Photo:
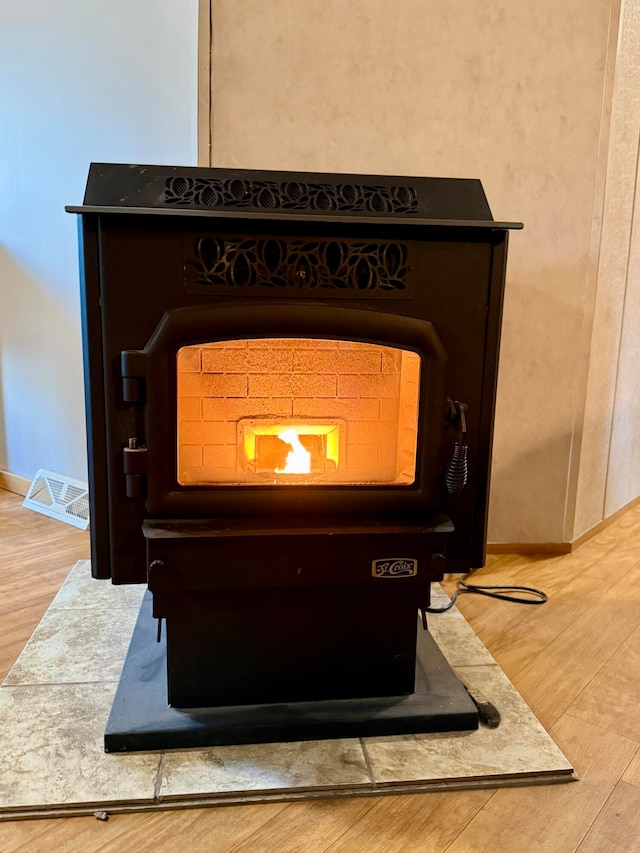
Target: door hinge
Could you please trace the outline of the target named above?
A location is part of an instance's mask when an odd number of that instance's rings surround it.
[[[138,403],[144,403],[146,379],[146,360],[144,352],[136,350],[127,350],[121,352],[121,370],[123,385],[123,402]]]
[[[134,438],[130,438],[127,445],[123,450],[123,467],[125,476],[126,496],[132,498],[136,498],[143,497],[145,493],[147,468],[147,447],[139,445],[138,439]]]

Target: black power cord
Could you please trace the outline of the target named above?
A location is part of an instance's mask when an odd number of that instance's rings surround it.
[[[468,578],[475,572],[471,571],[462,577],[457,583],[456,588],[448,604],[441,608],[429,607],[420,608],[421,612],[423,628],[428,630],[426,613],[445,613],[454,606],[459,595],[466,593],[483,595],[500,600],[529,605],[542,605],[548,600],[546,593],[533,587],[513,585],[481,585],[468,583]],[[464,681],[459,673],[456,673],[477,709],[479,723],[490,728],[499,727],[501,720],[500,710],[476,690],[472,690]]]
[[[426,613],[443,613],[452,608],[455,604],[459,595],[467,593],[484,595],[499,600],[528,605],[542,605],[548,600],[548,596],[542,591],[532,587],[512,585],[480,585],[468,583],[467,579],[475,572],[468,572],[458,583],[449,603],[445,606],[440,608],[426,607],[422,610]]]

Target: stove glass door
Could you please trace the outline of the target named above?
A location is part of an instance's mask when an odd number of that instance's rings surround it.
[[[421,357],[413,351],[384,345],[338,340],[291,338],[264,338],[216,342],[182,347],[176,355],[178,411],[177,436],[178,483],[183,486],[289,485],[410,485],[415,483],[421,364]]]

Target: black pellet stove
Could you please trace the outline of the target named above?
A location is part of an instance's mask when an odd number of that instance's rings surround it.
[[[108,752],[249,742],[472,729],[478,726],[475,707],[426,630],[431,582],[484,564],[490,460],[508,230],[520,225],[493,221],[480,181],[468,180],[92,164],[83,205],[67,209],[80,215],[82,293],[90,481],[92,569],[94,577],[148,585],[104,738]]]

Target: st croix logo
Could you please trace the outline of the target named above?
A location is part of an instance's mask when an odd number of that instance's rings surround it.
[[[372,573],[373,577],[382,578],[392,578],[416,576],[418,569],[418,561],[414,559],[402,558],[386,558],[388,559],[374,560],[372,563]]]

